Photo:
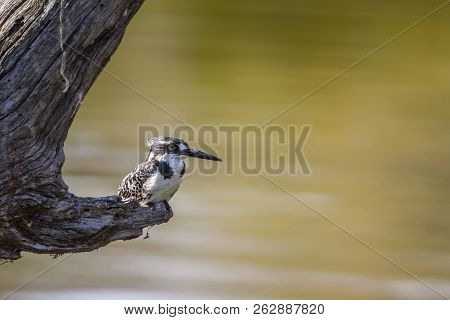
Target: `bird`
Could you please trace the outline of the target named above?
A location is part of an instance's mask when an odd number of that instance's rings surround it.
[[[151,138],[146,142],[149,149],[149,154],[145,162],[140,163],[134,170],[124,177],[118,189],[118,195],[122,202],[138,201],[141,206],[151,206],[159,202],[163,202],[167,210],[171,210],[168,202],[178,190],[182,182],[185,171],[185,164],[183,160],[188,157],[193,157],[215,161],[222,161],[220,158],[202,151],[191,148],[188,143],[179,138],[170,136],[160,136]]]

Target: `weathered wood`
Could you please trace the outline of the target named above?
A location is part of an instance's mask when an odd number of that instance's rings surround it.
[[[91,251],[119,239],[125,240],[137,237],[142,234],[142,228],[168,221],[173,213],[165,209],[143,208],[136,204],[123,204],[115,196],[103,198],[80,198],[71,194],[63,180],[61,170],[64,160],[63,146],[70,126],[85,95],[118,46],[129,22],[144,0],[3,0],[0,4],[0,259],[19,259],[21,251],[58,254],[72,252]]]

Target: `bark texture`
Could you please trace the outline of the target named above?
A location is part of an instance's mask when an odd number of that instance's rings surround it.
[[[70,193],[62,178],[61,171],[64,160],[63,146],[70,126],[85,95],[118,46],[129,22],[144,0],[2,0],[0,4],[0,259],[19,259],[21,251],[56,254],[91,251],[118,239],[125,240],[140,236],[144,227],[166,222],[173,214],[162,206],[144,208],[135,203],[122,204],[116,196],[100,198],[80,198]]]

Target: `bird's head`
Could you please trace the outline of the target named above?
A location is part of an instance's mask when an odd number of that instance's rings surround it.
[[[189,147],[188,143],[181,139],[176,137],[163,136],[148,138],[147,144],[150,150],[149,155],[147,161],[152,158],[161,158],[165,156],[168,156],[176,158],[183,159],[187,157],[194,157],[198,158],[211,160],[216,161],[223,161],[215,156],[199,150],[193,149]]]

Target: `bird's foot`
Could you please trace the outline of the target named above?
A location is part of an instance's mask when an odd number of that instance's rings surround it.
[[[169,204],[165,199],[163,202],[167,211],[170,212],[171,210],[171,208]]]
[[[162,201],[160,202],[153,203],[151,202],[147,202],[145,205],[148,207],[152,208],[153,210],[160,211],[170,211],[171,209],[171,208],[167,201]]]

